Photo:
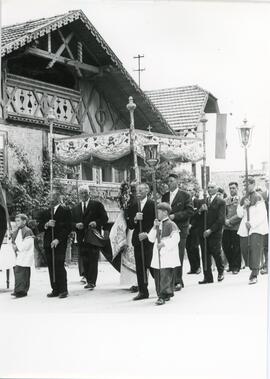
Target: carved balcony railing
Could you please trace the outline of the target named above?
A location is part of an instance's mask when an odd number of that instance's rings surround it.
[[[4,98],[4,119],[15,120],[37,124],[45,124],[49,106],[53,108],[56,117],[55,126],[59,128],[77,131],[81,131],[81,122],[83,109],[80,92],[66,88],[11,74],[7,74],[6,80],[4,84],[3,98]]]

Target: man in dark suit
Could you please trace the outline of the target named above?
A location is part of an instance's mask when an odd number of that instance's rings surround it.
[[[72,228],[76,231],[79,251],[79,255],[83,260],[84,273],[87,283],[84,288],[92,290],[95,288],[98,274],[98,263],[100,248],[96,243],[97,239],[91,231],[97,230],[100,234],[101,230],[101,227],[107,223],[108,217],[105,209],[102,203],[98,201],[92,200],[89,197],[89,190],[88,186],[83,186],[79,188],[79,195],[81,202],[72,209]]]
[[[224,278],[224,266],[221,255],[221,247],[223,228],[225,221],[225,207],[226,209],[225,201],[217,195],[218,186],[214,183],[208,183],[208,189],[209,197],[206,205],[202,199],[199,211],[201,215],[199,227],[200,246],[201,246],[204,275],[204,279],[198,283],[200,284],[213,283],[211,255],[214,258],[218,272],[218,281],[222,281]],[[204,212],[207,212],[207,221],[206,230],[204,230]],[[205,250],[205,238],[206,240],[206,253]]]
[[[3,242],[7,229],[7,221],[6,212],[4,206],[0,204],[0,249]]]
[[[52,194],[51,205],[54,209],[54,214],[51,218],[51,209],[46,210],[41,216],[38,227],[40,231],[45,231],[44,236],[44,247],[49,271],[50,281],[52,289],[52,292],[47,295],[49,297],[55,297],[64,298],[68,296],[67,283],[67,276],[65,266],[64,267],[68,236],[71,231],[71,212],[61,204],[61,194],[55,189]],[[53,277],[53,256],[52,252],[53,248],[55,257],[54,261],[55,267],[55,281]]]
[[[132,237],[132,242],[134,249],[137,279],[139,291],[138,295],[132,299],[135,300],[141,300],[149,297],[147,275],[147,270],[150,266],[152,258],[153,244],[146,240],[141,242],[139,239],[139,235],[142,231],[148,233],[153,226],[155,217],[155,206],[153,201],[147,198],[149,191],[149,187],[145,182],[136,186],[136,196],[138,201],[134,204],[133,209],[130,209],[130,216],[127,222],[129,229],[134,229]],[[140,246],[143,245],[143,253]],[[142,226],[140,231],[140,221]],[[144,260],[144,265],[142,255],[143,254]]]
[[[168,182],[169,187],[170,191],[166,193],[162,196],[162,202],[166,202],[171,205],[172,211],[170,215],[170,219],[176,223],[180,231],[179,254],[181,265],[181,267],[175,268],[175,291],[180,291],[184,286],[183,277],[183,265],[186,242],[189,226],[189,221],[193,214],[194,210],[192,204],[191,196],[185,191],[178,189],[178,175],[173,173],[169,175]]]
[[[263,276],[263,274],[268,274],[268,234],[267,234],[265,235],[264,236],[264,263],[262,268],[260,272]],[[262,194],[263,199],[264,199],[267,212],[268,223],[269,221],[269,178],[265,179],[265,185],[266,189]]]
[[[198,232],[196,224],[196,220],[198,216],[198,207],[199,201],[197,197],[196,196],[196,190],[195,188],[191,188],[186,191],[190,194],[190,195],[192,199],[192,205],[194,209],[194,213],[192,217],[190,218],[189,231],[186,242],[186,246],[187,254],[190,265],[190,270],[187,274],[200,274],[201,272],[200,263],[199,240]]]

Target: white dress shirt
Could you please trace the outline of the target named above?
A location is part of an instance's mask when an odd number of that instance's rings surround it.
[[[209,198],[209,203],[211,204],[213,200],[214,200],[217,195],[218,194],[213,194],[215,195],[210,195]]]
[[[54,209],[54,216],[57,210],[60,205],[61,204],[59,204],[55,206]]]
[[[89,199],[86,201],[81,203],[82,208],[82,212],[84,212],[84,203],[85,205],[85,209],[87,209],[89,201]]]
[[[174,191],[170,191],[170,205],[171,205],[178,191],[178,189],[177,187]]]
[[[142,200],[140,200],[141,212],[142,212],[145,205],[147,201],[147,197],[146,197]]]

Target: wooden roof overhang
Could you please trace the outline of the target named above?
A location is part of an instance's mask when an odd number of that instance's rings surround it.
[[[20,50],[33,55],[33,45],[39,38],[43,37],[56,30],[64,28],[68,29],[76,34],[81,41],[85,50],[90,58],[89,67],[98,67],[98,73],[95,69],[84,70],[82,65],[76,68],[83,73],[83,77],[94,82],[95,88],[101,92],[110,102],[114,106],[122,120],[129,126],[129,113],[126,107],[129,97],[132,96],[137,107],[134,114],[135,120],[135,128],[145,130],[150,124],[154,132],[174,135],[175,133],[162,115],[153,104],[145,93],[141,90],[133,79],[124,68],[121,62],[81,10],[75,10],[59,16],[38,20],[3,28],[2,57],[6,57],[11,54],[13,55]],[[75,65],[70,58],[66,63]],[[44,59],[50,59],[43,51]],[[43,54],[37,48],[36,54]],[[65,64],[65,60],[61,60],[58,62]]]

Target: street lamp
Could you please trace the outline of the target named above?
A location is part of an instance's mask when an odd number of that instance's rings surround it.
[[[246,193],[245,196],[248,197],[248,161],[247,148],[250,146],[251,142],[252,133],[253,127],[249,125],[246,118],[245,118],[242,125],[236,129],[238,129],[238,130],[240,142],[241,146],[244,147],[245,155],[245,189]],[[247,229],[248,237],[248,244],[247,248],[248,254],[248,262],[249,260],[250,242],[250,238],[249,229]],[[250,212],[249,207],[246,208],[247,214],[247,222],[251,221],[250,220]]]
[[[144,150],[144,160],[145,164],[149,166],[152,176],[153,194],[155,206],[155,216],[157,219],[157,195],[156,178],[155,174],[156,172],[156,168],[160,161],[160,154],[159,147],[160,147],[159,143],[152,133],[149,126],[149,133],[146,135],[147,141],[143,146]]]
[[[149,166],[152,176],[153,195],[154,199],[155,215],[155,219],[159,218],[158,217],[157,210],[157,194],[156,177],[155,172],[156,174],[156,168],[160,161],[160,145],[158,141],[151,132],[151,128],[149,125],[149,133],[146,135],[147,141],[143,146],[144,150],[144,160],[145,164]],[[158,280],[159,286],[159,292],[160,290],[160,280],[161,282],[160,274],[161,264],[160,249],[158,249],[159,272]],[[156,229],[157,242],[160,243],[161,238],[159,226],[157,224]]]
[[[248,159],[247,148],[250,146],[251,142],[253,128],[254,127],[249,125],[246,118],[245,118],[242,125],[237,128],[238,130],[240,142],[241,146],[244,148],[245,156],[245,181],[246,197],[248,194]],[[248,213],[248,219],[249,217],[249,211]]]

